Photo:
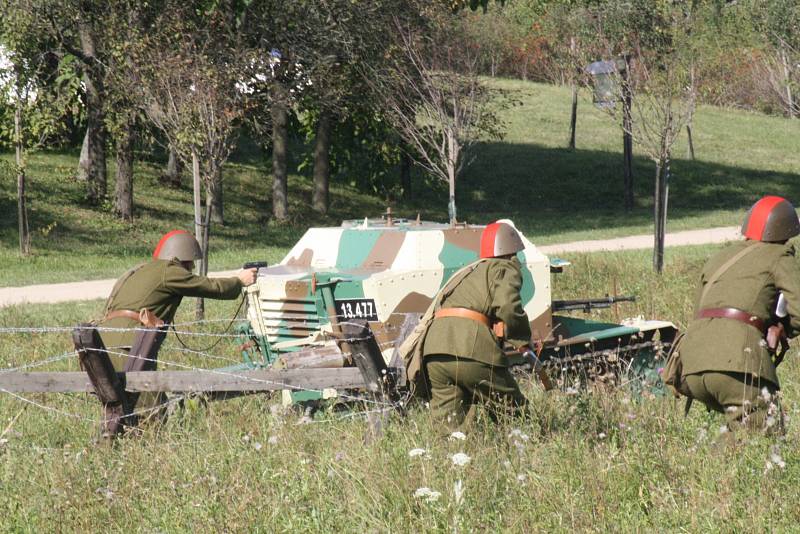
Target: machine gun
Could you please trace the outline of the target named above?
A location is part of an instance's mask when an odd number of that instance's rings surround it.
[[[636,296],[620,296],[614,297],[606,295],[604,298],[590,299],[566,300],[552,300],[552,312],[581,310],[587,314],[594,309],[601,309],[608,308],[613,304],[620,302],[636,302]]]

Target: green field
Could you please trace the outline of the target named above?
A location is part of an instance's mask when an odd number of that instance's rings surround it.
[[[545,244],[652,232],[652,163],[638,155],[635,161],[636,208],[628,214],[622,208],[621,134],[612,121],[583,98],[579,108],[576,152],[565,150],[571,99],[569,89],[517,81],[493,80],[493,84],[509,91],[519,104],[503,113],[508,133],[503,141],[479,144],[475,161],[458,184],[457,195],[460,218],[476,224],[510,216],[535,244]],[[108,209],[89,209],[82,202],[83,186],[74,179],[78,153],[31,153],[29,167],[34,256],[22,259],[17,252],[15,181],[10,169],[11,154],[0,155],[0,286],[113,277],[147,256],[166,229],[191,227],[191,194],[188,184],[178,192],[156,185],[161,166],[152,162],[154,154],[142,154],[135,171],[136,219],[132,225],[115,220]],[[798,203],[800,192],[800,121],[702,106],[698,111],[694,126],[697,161],[686,160],[685,139],[681,139],[674,152],[668,231],[738,224],[746,208],[764,193],[782,194]],[[226,226],[212,229],[211,269],[232,268],[250,259],[278,260],[309,225],[338,224],[342,219],[374,216],[386,210],[385,198],[358,192],[349,184],[352,177],[340,176],[333,181],[330,216],[322,217],[310,213],[311,180],[304,173],[290,176],[291,223],[281,225],[269,220],[271,175],[268,157],[248,143],[225,169]],[[410,202],[391,201],[398,215],[446,220],[446,188],[415,176],[414,197]],[[108,176],[113,176],[112,157]]]
[[[0,530],[24,532],[55,531],[366,532],[701,531],[792,531],[797,528],[800,466],[798,414],[800,410],[800,367],[791,353],[781,371],[790,428],[787,437],[776,442],[752,435],[734,443],[719,433],[724,419],[695,406],[687,419],[682,418],[682,404],[663,398],[640,398],[627,392],[599,390],[581,394],[544,393],[535,385],[523,380],[524,393],[534,402],[530,418],[476,429],[462,441],[437,438],[438,429],[423,406],[414,408],[406,419],[393,418],[383,439],[366,447],[363,442],[366,424],[359,412],[333,410],[320,414],[313,423],[297,426],[298,413],[279,409],[279,400],[260,395],[207,404],[191,399],[164,423],[148,427],[142,436],[123,439],[110,449],[94,445],[98,404],[90,395],[25,395],[37,406],[0,394],[0,482]],[[575,265],[554,280],[557,297],[600,295],[616,281],[621,293],[638,293],[640,301],[620,306],[620,316],[642,315],[685,323],[690,314],[690,295],[698,270],[715,247],[684,247],[670,254],[663,277],[652,275],[648,251],[567,256]],[[0,327],[72,325],[97,312],[100,301],[66,305],[14,307],[0,310]],[[1,334],[0,363],[11,367],[70,351],[68,333]],[[238,357],[233,341],[211,351],[215,359],[181,353],[173,336],[160,354],[163,369],[173,364],[214,367]],[[209,302],[209,316],[220,320],[235,312],[235,303]],[[74,357],[40,369],[77,369]],[[434,503],[414,494],[424,487],[441,494]],[[468,454],[471,462],[461,467],[452,464],[453,453]],[[185,305],[177,322],[190,320],[191,306]],[[223,325],[211,322],[203,331],[218,332]],[[613,311],[594,314],[599,318],[614,318]],[[410,457],[410,450],[424,448],[422,456]],[[193,346],[206,340],[186,337]]]
[[[753,435],[734,440],[719,432],[725,420],[696,406],[684,420],[681,402],[600,389],[577,394],[547,393],[523,378],[522,387],[533,404],[530,418],[476,428],[463,441],[442,439],[425,406],[414,407],[405,420],[394,416],[381,440],[366,446],[363,408],[330,407],[309,424],[297,425],[300,414],[265,394],[209,403],[191,397],[164,422],[108,447],[97,446],[98,402],[86,394],[30,394],[19,398],[0,392],[0,531],[221,532],[488,532],[795,531],[800,517],[796,503],[800,497],[800,367],[792,350],[780,370],[788,423],[788,435],[776,441]],[[570,94],[565,89],[520,82],[496,81],[517,94],[522,104],[508,112],[509,132],[503,143],[483,144],[457,191],[461,218],[480,223],[511,216],[536,244],[651,232],[651,163],[636,160],[637,208],[628,215],[621,210],[621,135],[601,114],[582,101],[576,152],[565,151]],[[39,153],[30,158],[34,257],[21,260],[17,255],[13,178],[5,167],[0,189],[0,286],[112,277],[148,256],[163,231],[191,225],[190,191],[157,187],[158,164],[137,165],[137,219],[130,225],[115,221],[108,210],[91,210],[81,203],[82,187],[73,178],[77,155],[70,153]],[[698,161],[682,160],[686,146],[676,148],[669,230],[734,225],[756,198],[765,193],[783,194],[798,203],[800,188],[800,122],[702,106],[694,123]],[[247,149],[226,168],[226,225],[213,231],[211,269],[231,268],[253,258],[277,261],[309,225],[338,224],[340,219],[379,214],[385,207],[384,199],[357,192],[340,176],[333,188],[330,217],[309,214],[310,182],[307,176],[291,175],[291,223],[283,225],[268,221],[270,179],[263,154]],[[573,265],[553,280],[554,298],[596,297],[607,293],[636,294],[639,301],[592,314],[592,318],[612,320],[639,315],[686,325],[691,315],[693,288],[701,267],[718,246],[669,248],[663,275],[652,273],[650,251],[564,255]],[[68,328],[100,314],[101,300],[68,304],[15,306],[0,309],[0,370],[45,362],[32,370],[77,370]],[[187,351],[171,335],[159,356],[162,369],[213,368],[240,362],[236,339],[228,339],[210,351]],[[393,206],[398,214],[442,220],[445,215],[445,189],[427,188],[418,180],[414,201]],[[220,333],[236,309],[236,302],[207,301],[207,324],[179,326],[198,333]],[[210,338],[186,334],[185,341],[191,349],[202,349]],[[187,301],[175,322],[190,323],[194,307]],[[455,466],[451,456],[462,451],[471,458],[465,466]],[[423,487],[439,493],[439,498],[416,496]],[[426,449],[420,457],[408,455],[416,448]],[[14,332],[26,327],[42,331]]]

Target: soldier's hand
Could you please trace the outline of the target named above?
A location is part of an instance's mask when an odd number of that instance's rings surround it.
[[[769,349],[773,351],[777,349],[778,345],[782,338],[786,336],[784,328],[782,323],[778,323],[778,324],[770,326],[767,331],[766,338],[767,344]]]
[[[251,285],[255,282],[257,275],[257,268],[251,268],[249,269],[244,269],[238,272],[237,276],[242,283],[242,285],[246,287]]]

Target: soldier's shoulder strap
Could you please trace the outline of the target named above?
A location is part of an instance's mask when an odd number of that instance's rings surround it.
[[[108,297],[104,306],[103,316],[107,315],[110,310],[111,304],[126,281],[136,272],[149,263],[150,262],[144,262],[135,266],[127,271],[119,278],[113,287],[111,292]]]
[[[712,285],[731,267],[742,258],[757,248],[755,245],[759,241],[753,241],[724,263],[711,275],[706,283],[698,303],[699,308],[703,308],[703,303]]]
[[[454,273],[433,299],[433,303],[437,307],[457,288],[459,284],[481,264],[489,260],[489,258],[480,258],[474,262],[463,267]]]

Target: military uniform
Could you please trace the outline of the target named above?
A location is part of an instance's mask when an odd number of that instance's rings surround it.
[[[199,297],[217,299],[235,299],[240,295],[243,286],[238,277],[224,278],[211,278],[195,275],[184,267],[176,260],[156,259],[139,267],[119,280],[108,301],[106,313],[121,310],[129,310],[137,312],[143,308],[148,309],[167,324],[172,322],[183,297]],[[110,355],[116,369],[121,369],[127,357],[112,352],[127,352],[133,343],[136,331],[101,331],[101,337],[107,349],[113,353]],[[135,329],[142,327],[138,321],[127,317],[118,317],[108,320],[102,320],[98,325],[102,327]]]
[[[423,350],[425,368],[431,391],[431,407],[435,415],[446,420],[451,428],[469,424],[474,420],[476,404],[488,404],[492,417],[504,406],[517,413],[524,409],[526,401],[510,371],[499,340],[488,326],[472,319],[461,317],[442,317],[434,319],[425,338]],[[441,308],[464,308],[484,314],[492,322],[505,322],[505,340],[516,346],[528,345],[531,337],[529,321],[522,307],[520,293],[522,282],[520,261],[515,257],[511,259],[495,258],[485,260],[469,273],[443,302]]]
[[[764,339],[764,332],[752,324],[740,320],[724,317],[700,317],[701,310],[734,308],[750,314],[748,320],[768,324],[775,308],[778,292],[782,292],[786,299],[789,316],[789,337],[793,337],[800,326],[800,268],[797,264],[793,245],[746,240],[733,245],[721,251],[709,260],[702,272],[696,296],[696,317],[690,324],[677,349],[683,366],[683,377],[692,397],[703,402],[710,409],[725,413],[732,429],[745,423],[748,427],[763,427],[767,416],[771,395],[780,388],[771,352]],[[714,280],[714,273],[747,247],[755,247],[732,264]],[[763,395],[764,387],[769,395]],[[707,288],[709,280],[713,284]]]

